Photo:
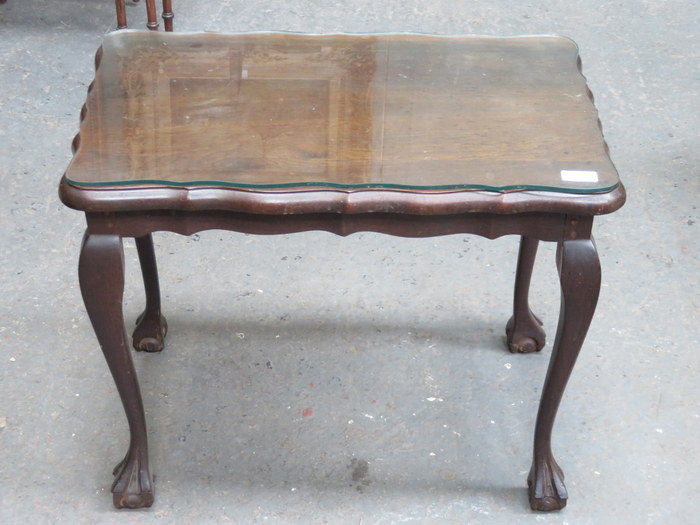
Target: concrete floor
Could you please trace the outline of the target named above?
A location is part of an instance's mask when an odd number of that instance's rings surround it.
[[[83,218],[60,204],[55,187],[70,158],[70,145],[92,70],[92,56],[103,34],[114,26],[113,1],[10,0],[0,8],[0,155],[2,245],[0,339],[0,523],[60,524],[101,523],[448,524],[700,524],[700,391],[698,321],[700,114],[699,10],[692,0],[593,1],[574,7],[572,1],[366,0],[175,1],[177,30],[231,31],[272,29],[317,32],[416,31],[445,34],[565,34],[580,43],[585,72],[594,91],[611,152],[630,194],[625,209],[598,221],[596,231],[604,274],[599,307],[555,426],[554,449],[567,475],[570,503],[560,514],[533,514],[528,508],[525,487],[536,407],[551,345],[540,355],[514,356],[504,350],[501,331],[508,318],[517,239],[490,240],[461,236],[416,240],[361,234],[342,239],[322,232],[262,238],[215,231],[188,237],[156,235],[165,307],[171,329],[165,353],[135,356],[147,410],[157,502],[149,511],[115,511],[110,504],[110,471],[127,446],[127,430],[120,403],[86,317],[77,285],[76,266]],[[541,248],[531,300],[552,339],[558,312],[558,293],[551,246]],[[128,244],[127,320],[132,323],[143,301],[132,242]],[[130,19],[142,26],[144,6],[128,5]]]

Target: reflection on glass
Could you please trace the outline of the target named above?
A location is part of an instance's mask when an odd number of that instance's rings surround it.
[[[571,41],[555,37],[492,38],[451,38],[408,35],[341,36],[308,36],[279,34],[216,35],[120,32],[107,35],[81,131],[81,144],[66,176],[76,185],[203,184],[253,188],[371,187],[450,191],[458,188],[515,189],[547,189],[576,192],[608,191],[618,185],[618,177],[606,153],[595,110],[577,66],[577,49]]]

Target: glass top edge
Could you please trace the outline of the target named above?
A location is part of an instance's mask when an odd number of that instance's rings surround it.
[[[368,32],[308,32],[281,30],[268,30],[229,32],[207,31],[180,31],[176,33],[170,33],[136,29],[125,29],[108,33],[104,38],[119,38],[119,35],[134,33],[146,35],[150,35],[154,38],[162,37],[169,38],[176,38],[180,35],[185,36],[203,35],[222,36],[272,36],[317,37],[395,37],[410,36],[443,39],[483,39],[504,40],[548,38],[566,40],[578,47],[575,41],[570,36],[548,33],[497,35],[484,35],[468,33],[460,34],[442,34],[412,31]]]
[[[134,189],[145,186],[161,188],[190,188],[194,187],[252,191],[258,190],[273,193],[277,190],[318,191],[328,190],[341,191],[383,190],[409,192],[448,192],[471,191],[485,191],[497,193],[505,193],[523,191],[536,191],[583,195],[588,195],[608,193],[620,186],[620,181],[608,186],[591,188],[568,188],[538,185],[517,185],[491,186],[483,184],[472,184],[417,186],[397,184],[366,183],[362,184],[344,184],[318,181],[301,183],[261,184],[226,183],[218,181],[192,181],[182,182],[155,180],[138,180],[118,182],[79,182],[66,177],[66,181],[75,187],[89,189],[115,190]]]

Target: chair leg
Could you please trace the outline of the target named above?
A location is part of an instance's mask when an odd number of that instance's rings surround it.
[[[540,319],[530,310],[528,299],[531,278],[539,241],[535,238],[523,236],[521,239],[516,272],[513,309],[513,315],[508,322],[506,328],[506,340],[509,350],[514,353],[529,353],[539,351],[544,347],[546,338]]]
[[[147,28],[150,30],[158,30],[159,24],[157,17],[157,13],[156,4],[155,0],[146,0],[147,20]]]
[[[130,432],[130,442],[127,454],[114,471],[116,478],[112,488],[114,506],[119,507],[138,508],[151,506],[153,502],[153,488],[148,459],[147,433],[142,399],[124,327],[122,304],[124,284],[124,266],[122,242],[118,235],[91,235],[86,231],[79,261],[79,278],[81,291],[87,311],[120,396],[126,415]]]
[[[137,320],[137,325],[133,333],[133,345],[136,350],[150,352],[158,352],[163,350],[165,338],[167,331],[167,322],[161,311],[161,303],[159,282],[155,254],[153,245],[152,236],[150,234],[135,239],[143,278],[146,296],[146,305],[144,310]]]
[[[127,22],[126,11],[125,0],[115,0],[116,11],[117,21],[117,29],[123,29],[127,28]]]
[[[528,478],[530,506],[535,510],[557,510],[565,507],[568,495],[563,482],[564,476],[553,456],[551,449],[551,434],[558,407],[589,327],[599,295],[601,276],[599,258],[592,239],[563,241],[557,248],[557,261],[562,292],[561,307],[558,328],[541,398],[535,429],[533,465]]]
[[[174,15],[172,7],[172,0],[163,0],[163,10],[162,17],[164,21],[164,27],[165,31],[172,32],[173,30],[173,21]]]

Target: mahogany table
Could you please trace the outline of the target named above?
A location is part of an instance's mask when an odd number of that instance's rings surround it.
[[[546,339],[540,322],[528,307],[528,289],[538,241],[558,242],[557,259],[562,295],[560,318],[536,422],[533,465],[528,480],[531,508],[546,511],[563,507],[567,499],[562,472],[551,453],[551,433],[558,406],[593,315],[600,287],[600,264],[591,233],[594,216],[613,212],[625,202],[625,192],[607,152],[591,94],[582,75],[576,44],[562,37],[443,37],[412,35],[178,34],[122,31],[107,35],[96,57],[96,77],[81,115],[80,133],[74,140],[74,157],[59,187],[64,204],[84,212],[88,222],[79,262],[79,280],[86,308],[123,402],[131,434],[128,452],[115,471],[114,504],[118,507],[150,507],[153,495],[142,401],[125,331],[122,310],[124,279],[122,237],[135,237],[146,290],[146,307],[132,337],[136,350],[162,351],[167,327],[161,308],[151,232],[166,230],[186,235],[211,228],[265,235],[323,229],[343,236],[363,230],[413,238],[468,233],[493,238],[509,234],[521,235],[512,317],[505,328],[511,352],[540,351]]]

